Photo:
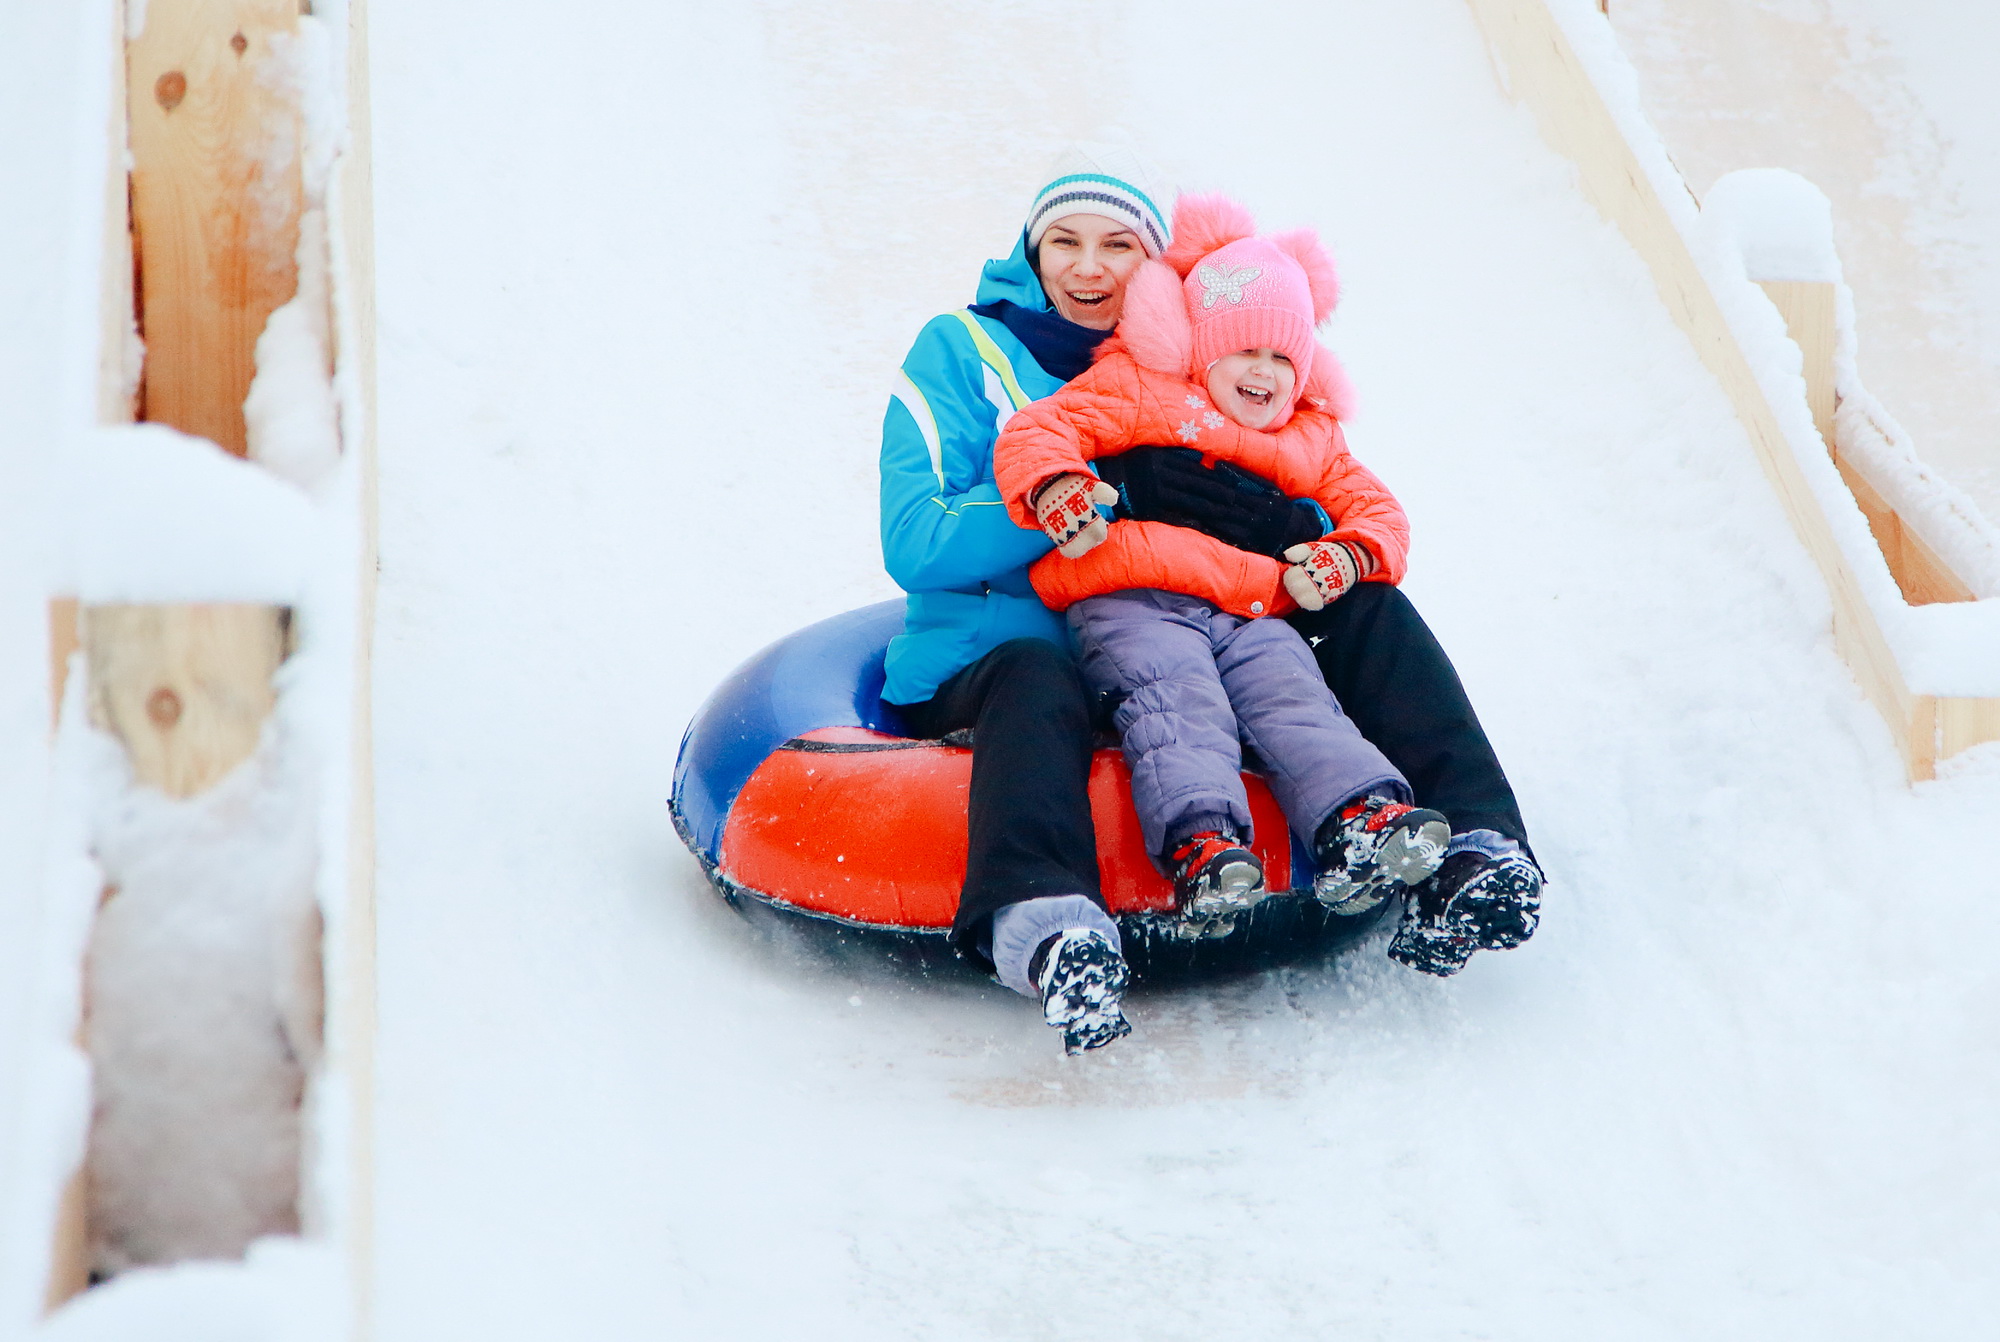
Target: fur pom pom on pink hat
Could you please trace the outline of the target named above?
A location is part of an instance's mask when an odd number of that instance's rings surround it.
[[[1337,359],[1317,343],[1314,329],[1332,313],[1339,297],[1336,268],[1314,232],[1308,228],[1259,237],[1248,209],[1222,195],[1183,195],[1174,206],[1172,243],[1158,262],[1147,261],[1129,283],[1119,334],[1141,364],[1200,382],[1212,362],[1234,351],[1269,347],[1291,359],[1297,378],[1294,399],[1307,398],[1344,419],[1353,410],[1354,391]],[[1291,405],[1270,428],[1289,418]]]

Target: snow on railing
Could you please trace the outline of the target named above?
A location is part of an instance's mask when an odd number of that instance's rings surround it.
[[[1912,779],[1930,778],[1938,759],[2000,735],[2000,554],[1990,522],[1918,461],[1905,436],[1866,392],[1855,369],[1852,302],[1841,283],[1823,196],[1790,175],[1743,174],[1701,210],[1641,108],[1636,78],[1599,6],[1583,0],[1468,0],[1488,39],[1502,86],[1533,110],[1545,140],[1579,167],[1581,190],[1623,233],[1652,271],[1662,301],[1729,396],[1802,544],[1820,569],[1833,602],[1835,641],[1888,724]],[[1831,360],[1816,420],[1801,341]],[[1783,303],[1799,328],[1795,337],[1775,303]],[[1816,303],[1824,319],[1798,321]]]
[[[1834,247],[1830,206],[1822,192],[1795,174],[1776,170],[1747,170],[1726,175],[1712,188],[1702,214],[1711,242],[1711,280],[1719,287],[1750,279],[1823,285],[1829,292],[1833,421],[1808,438],[1793,432],[1791,445],[1802,461],[1832,460],[1869,525],[1865,536],[1843,527],[1840,537],[1912,693],[1922,698],[1994,700],[2000,696],[2000,533],[1967,496],[1923,463],[1903,431],[1867,390],[1859,375],[1854,305]],[[1794,367],[1800,345],[1816,339],[1810,332],[1779,339],[1764,322],[1732,321],[1774,397],[1787,394],[1780,366]],[[1933,738],[1954,731],[1948,722],[1937,723]],[[1950,754],[1946,740],[1937,740],[1939,755]],[[1965,713],[1965,707],[1942,706],[1943,713]]]

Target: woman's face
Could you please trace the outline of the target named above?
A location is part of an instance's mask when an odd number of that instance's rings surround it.
[[[1145,257],[1138,235],[1112,220],[1097,215],[1077,214],[1061,217],[1048,227],[1039,245],[1038,267],[1044,291],[1055,310],[1068,320],[1093,329],[1110,330],[1120,319],[1125,286]]]
[[[1246,428],[1263,429],[1288,405],[1297,379],[1290,358],[1270,348],[1234,352],[1215,361],[1207,371],[1206,386],[1211,399],[1224,415]]]

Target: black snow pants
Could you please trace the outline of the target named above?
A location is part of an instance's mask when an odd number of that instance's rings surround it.
[[[1327,684],[1358,729],[1408,778],[1417,804],[1443,812],[1455,833],[1487,828],[1529,846],[1515,795],[1448,657],[1409,599],[1395,586],[1364,582],[1322,610],[1286,617],[1310,645]]]
[[[968,727],[974,730],[968,818],[969,864],[951,939],[963,955],[986,970],[993,967],[981,944],[990,939],[990,919],[1003,906],[1040,896],[1080,894],[1103,906],[1087,787],[1093,744],[1090,701],[1071,653],[1041,639],[1023,638],[1005,642],[943,683],[931,699],[899,708],[914,735],[934,739]]]

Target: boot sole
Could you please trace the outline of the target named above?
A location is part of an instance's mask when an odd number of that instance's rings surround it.
[[[1470,883],[1455,895],[1447,916],[1462,920],[1472,926],[1474,942],[1479,949],[1502,950],[1516,948],[1532,936],[1538,925],[1541,881],[1525,863],[1507,862]]]
[[[1400,827],[1388,835],[1361,878],[1345,887],[1315,885],[1315,895],[1335,914],[1347,916],[1370,912],[1399,887],[1413,886],[1431,877],[1442,862],[1450,838],[1449,826],[1442,816],[1434,814],[1411,829]]]
[[[1432,928],[1413,929],[1407,926],[1398,931],[1388,949],[1389,957],[1410,968],[1437,977],[1449,977],[1460,971],[1478,947],[1468,938],[1451,934]]]
[[[1237,860],[1223,864],[1203,885],[1210,888],[1199,889],[1187,900],[1182,912],[1184,917],[1204,921],[1242,913],[1260,902],[1267,894],[1262,867],[1254,862]]]
[[[1131,1028],[1122,1011],[1122,996],[1129,982],[1129,968],[1125,960],[1100,937],[1065,947],[1050,969],[1043,1014],[1048,1025],[1062,1029],[1065,1054],[1072,1055],[1102,1047],[1130,1033]]]

